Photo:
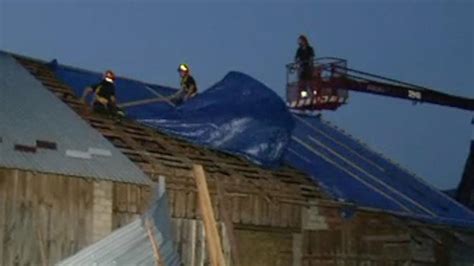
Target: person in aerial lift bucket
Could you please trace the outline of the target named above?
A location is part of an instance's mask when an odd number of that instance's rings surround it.
[[[190,74],[190,69],[188,65],[186,64],[180,64],[178,68],[178,71],[181,78],[181,83],[180,81],[181,88],[175,95],[171,96],[171,100],[177,104],[181,104],[192,98],[197,95],[198,90],[197,87],[196,83],[194,79]]]
[[[94,94],[94,98],[92,103],[92,107],[95,112],[101,113],[113,116],[115,118],[119,118],[124,117],[124,112],[118,108],[116,99],[115,94],[115,84],[114,86],[115,78],[115,74],[111,70],[107,70],[104,74],[103,79],[101,82],[86,88],[83,93],[81,99],[84,103],[86,98],[89,94]]]
[[[299,73],[299,81],[300,97],[304,98],[308,97],[311,93],[311,89],[309,90],[310,92],[308,93],[307,89],[309,81],[311,81],[312,77],[313,67],[313,61],[315,57],[314,49],[312,47],[309,43],[305,35],[300,35],[298,39],[298,43],[299,47],[296,53],[295,58],[295,62],[298,67]]]

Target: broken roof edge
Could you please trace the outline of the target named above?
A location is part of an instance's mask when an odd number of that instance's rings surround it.
[[[48,61],[48,60],[36,57],[24,55],[16,52],[12,52],[0,49],[0,53],[3,53],[11,55],[11,56],[19,58],[38,62],[47,65],[55,61],[61,66],[69,69],[91,74],[101,74],[105,71],[103,70],[93,70],[87,69],[83,67],[79,67],[67,64],[60,63],[57,58]],[[136,78],[131,78],[126,76],[118,75],[115,77],[118,78],[129,81],[142,83],[143,84],[147,86],[161,86],[167,88],[174,89],[178,90],[172,86],[165,85],[161,85],[143,81]]]

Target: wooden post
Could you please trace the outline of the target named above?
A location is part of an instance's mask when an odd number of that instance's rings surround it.
[[[41,230],[37,224],[35,222],[35,229],[37,237],[37,239],[39,247],[42,264],[43,266],[47,266],[48,264],[46,254],[45,247],[43,239],[41,232]]]
[[[153,233],[154,227],[152,223],[150,222],[149,218],[146,218],[145,221],[145,228],[146,226],[148,236],[151,243],[155,260],[155,264],[156,266],[160,266],[164,265],[162,261],[161,260],[161,256],[160,256],[158,243],[157,243]]]
[[[146,89],[156,96],[156,97],[140,100],[139,100],[118,104],[118,107],[123,108],[137,106],[147,104],[162,102],[164,102],[173,107],[177,107],[176,106],[170,99],[171,98],[166,97],[154,90],[147,86],[145,86]]]
[[[219,205],[220,215],[225,225],[226,230],[231,248],[231,255],[234,266],[240,266],[239,251],[237,240],[234,233],[234,228],[233,223],[228,211],[229,211],[227,202],[225,196],[225,190],[221,182],[217,178],[216,180],[217,196],[219,201]]]
[[[168,97],[161,94],[157,91],[153,89],[148,86],[145,86],[145,90],[146,89],[151,93],[156,96],[159,97],[163,98],[166,103],[173,107],[177,107],[176,106],[171,100],[171,97],[173,96],[168,96]]]
[[[206,234],[207,245],[212,266],[225,266],[225,262],[219,235],[217,229],[215,217],[213,211],[204,170],[201,165],[194,165],[193,169],[199,196],[199,203]]]
[[[167,102],[166,100],[160,97],[154,97],[152,98],[147,99],[132,101],[119,104],[118,103],[118,107],[123,108],[131,107],[148,104],[162,102]]]
[[[293,250],[292,254],[293,260],[293,266],[300,266],[302,265],[303,251],[303,234],[301,233],[294,233],[293,236],[292,240],[293,244]]]

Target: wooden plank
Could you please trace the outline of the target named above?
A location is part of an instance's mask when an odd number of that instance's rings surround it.
[[[46,199],[46,195],[50,194],[48,190],[49,188],[47,184],[48,180],[44,175],[39,175],[34,179],[39,181],[36,184],[36,190],[38,203],[37,204],[37,225],[42,236],[43,240],[45,243],[45,252],[46,262],[49,258],[49,251],[50,247],[47,244],[49,240],[50,218],[49,203]]]
[[[270,203],[264,198],[260,196],[259,195],[260,209],[260,219],[261,225],[269,225],[271,224],[270,209]]]
[[[20,214],[19,209],[18,197],[19,185],[20,179],[18,170],[13,170],[12,176],[13,186],[11,187],[10,206],[10,211],[8,215],[9,221],[7,225],[7,231],[8,233],[6,237],[8,241],[6,245],[6,265],[11,265],[15,264],[15,260],[17,247],[15,239],[17,239],[17,230],[15,230],[16,224],[19,219]]]
[[[139,100],[128,102],[123,103],[118,105],[118,107],[122,108],[126,108],[131,107],[142,105],[154,103],[164,102],[168,102],[163,98],[159,97],[154,97],[154,98]]]
[[[261,203],[262,199],[261,199],[260,195],[257,195],[253,197],[253,201],[252,212],[253,210],[252,217],[252,223],[255,225],[261,225],[262,215]]]
[[[138,210],[137,204],[138,191],[137,193],[138,188],[136,185],[128,184],[127,183],[128,189],[128,213],[131,214],[136,214]],[[131,216],[130,214],[129,216]]]
[[[145,225],[147,230],[147,234],[150,242],[151,243],[156,266],[163,266],[164,264],[162,260],[162,256],[160,256],[159,247],[153,233],[156,229],[151,221],[150,221],[148,217],[145,221]]]
[[[196,203],[195,199],[197,195],[195,192],[187,192],[186,199],[186,218],[193,219],[195,219],[196,211]]]
[[[241,213],[240,211],[241,222],[245,224],[252,224],[252,218],[253,210],[252,212],[253,204],[253,198],[255,198],[255,196],[253,195],[248,195],[250,196],[241,199]]]
[[[289,227],[290,223],[291,215],[291,205],[286,203],[281,203],[280,206],[281,206],[279,220],[280,218],[280,225],[283,227]]]
[[[178,254],[182,254],[181,248],[182,240],[183,242],[182,232],[182,228],[183,220],[181,219],[173,219],[173,224],[174,236],[176,240],[175,244],[175,248],[177,249]]]
[[[89,234],[88,233],[85,239],[87,245],[92,244],[93,240],[92,230],[93,226],[93,182],[88,181],[90,182],[85,183],[83,189],[83,191],[84,209],[86,213],[84,216],[85,228]]]
[[[118,212],[126,212],[127,210],[128,205],[127,196],[128,196],[127,185],[122,183],[115,183],[115,186],[117,186],[117,194],[115,199],[117,200],[116,204]]]
[[[302,265],[303,249],[303,237],[301,233],[295,233],[297,234],[293,234],[293,238],[292,253],[293,261],[292,265],[295,266],[300,266]]]
[[[20,176],[19,189],[20,187],[19,198],[20,207],[19,212],[19,219],[16,223],[15,230],[16,228],[16,235],[17,239],[24,241],[28,238],[34,237],[34,232],[31,232],[31,219],[30,215],[31,213],[26,205],[27,201],[25,197],[26,185],[26,172],[21,171]],[[36,243],[33,241],[27,241],[29,242],[24,242],[20,245],[17,245],[16,254],[16,262],[20,265],[26,263],[32,259],[28,251],[32,249],[31,243]]]
[[[168,193],[169,207],[171,214],[172,217],[176,217],[176,206],[175,208],[176,203],[175,201],[177,190],[171,189],[169,185],[168,188]]]
[[[240,197],[232,197],[232,220],[235,224],[236,223],[240,222]]]
[[[79,242],[80,234],[78,234],[79,228],[81,228],[80,221],[81,214],[79,206],[81,201],[81,197],[84,196],[80,194],[81,188],[81,183],[84,181],[80,178],[67,178],[68,182],[68,188],[67,197],[69,202],[68,211],[68,218],[70,222],[68,225],[68,241],[65,255],[70,255],[74,254],[77,249]]]
[[[47,258],[46,255],[46,249],[44,240],[43,235],[41,231],[41,227],[37,225],[36,224],[35,229],[37,238],[37,242],[38,244],[41,257],[41,262],[43,266],[47,266],[48,264]]]
[[[142,186],[140,190],[140,202],[141,202],[139,207],[140,207],[139,211],[141,215],[147,211],[150,204],[151,194],[152,196],[151,189],[149,186]]]
[[[65,223],[61,216],[61,197],[58,192],[62,189],[59,178],[55,176],[47,176],[48,183],[50,187],[49,193],[47,193],[51,195],[50,201],[51,199],[50,212],[51,218],[49,221],[49,251],[48,260],[52,263],[56,263],[60,258],[60,239],[63,229],[63,224]]]
[[[234,228],[231,216],[229,212],[229,207],[227,203],[228,202],[225,195],[225,189],[222,183],[219,179],[216,179],[217,201],[218,199],[221,218],[222,222],[224,223],[227,235],[231,249],[231,254],[233,265],[237,266],[241,265],[239,257],[240,256],[239,247],[235,234]]]
[[[190,245],[192,245],[189,240],[189,233],[190,229],[189,225],[189,221],[185,219],[183,219],[182,234],[181,240],[182,238],[181,245],[181,254],[183,254],[182,258],[183,260],[183,264],[185,265],[189,265],[189,262],[190,258],[185,256],[186,255],[186,251],[188,250]]]
[[[281,213],[280,204],[277,203],[273,201],[271,201],[269,205],[270,209],[270,225],[272,226],[279,227],[281,219],[280,220]]]
[[[194,165],[193,169],[197,187],[198,187],[200,208],[206,232],[206,237],[208,245],[208,249],[212,265],[215,266],[225,266],[225,262],[223,254],[222,247],[219,235],[217,228],[216,220],[215,220],[209,193],[206,179],[203,167],[200,165]]]
[[[38,201],[37,193],[35,193],[35,190],[38,189],[37,182],[38,176],[30,172],[28,173],[27,180],[27,197],[31,221],[29,225],[31,234],[41,229],[36,224],[39,220],[37,219]],[[29,249],[31,259],[30,263],[33,262],[37,262],[41,261],[41,256],[39,246],[35,243],[31,243]],[[44,249],[45,251],[45,246]]]
[[[196,240],[197,236],[197,221],[195,220],[191,220],[190,223],[190,232],[189,239],[191,244],[188,250],[189,265],[190,265],[194,266],[196,262],[196,247],[198,243]]]
[[[196,265],[199,266],[203,266],[205,265],[206,255],[206,249],[205,230],[202,221],[198,220],[198,231],[197,229],[198,234],[198,238],[197,245],[196,243],[197,248]]]
[[[4,232],[6,228],[6,203],[7,199],[6,198],[7,189],[9,189],[7,185],[7,179],[9,179],[10,178],[8,173],[11,171],[4,169],[0,169],[0,243],[1,241],[0,250],[0,265],[4,265],[3,259],[4,241]]]
[[[225,260],[225,265],[233,265],[232,260],[232,256],[231,245],[228,237],[227,230],[225,227],[226,226],[222,223],[219,223],[219,231],[222,241],[224,258]]]
[[[183,218],[185,217],[186,209],[186,193],[182,191],[177,191],[175,194],[175,200],[176,204],[175,209],[176,207],[175,214],[178,219],[179,218]]]

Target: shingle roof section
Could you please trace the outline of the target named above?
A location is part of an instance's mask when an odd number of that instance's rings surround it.
[[[92,128],[68,107],[50,92],[9,55],[0,52],[0,167],[25,169],[44,172],[86,177],[131,183],[149,184],[150,180],[142,171],[94,129]]]

